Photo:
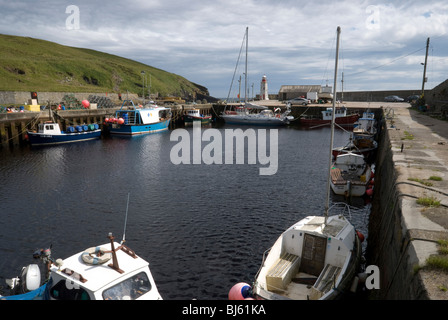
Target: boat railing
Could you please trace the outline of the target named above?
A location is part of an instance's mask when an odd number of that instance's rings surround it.
[[[342,212],[338,213],[338,214],[343,216],[346,217],[348,216],[348,219],[351,220],[351,207],[349,204],[342,202],[335,202],[337,203],[333,203],[333,205],[329,208],[328,212],[329,211],[334,208],[338,207],[342,207]]]
[[[136,124],[137,120],[137,113],[135,112],[131,112],[129,113],[128,114],[128,124]]]
[[[266,258],[269,253],[271,249],[270,247],[269,249],[265,250],[262,257],[262,261],[261,266],[257,272],[255,276],[255,279],[257,279],[259,274],[260,273],[262,268],[263,268]]]

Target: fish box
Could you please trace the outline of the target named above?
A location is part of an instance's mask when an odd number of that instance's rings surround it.
[[[26,105],[25,108],[26,110],[36,112],[40,112],[40,105]]]

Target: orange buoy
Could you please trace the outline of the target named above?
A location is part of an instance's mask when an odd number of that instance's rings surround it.
[[[361,242],[364,242],[365,238],[363,234],[357,230],[357,232],[356,230],[357,235]]]
[[[230,301],[231,300],[244,300],[248,298],[250,298],[252,290],[251,286],[246,283],[241,282],[234,285],[230,290],[228,296]]]
[[[90,102],[87,100],[83,100],[82,103],[83,107],[87,109],[90,105]]]

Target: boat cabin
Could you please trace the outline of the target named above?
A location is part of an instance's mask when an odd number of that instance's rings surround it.
[[[272,110],[268,109],[260,111],[260,113],[259,114],[266,117],[274,117],[274,114]]]
[[[170,108],[160,107],[155,107],[157,108],[146,109],[124,110],[120,110],[116,112],[115,118],[119,121],[122,119],[122,124],[129,125],[148,124],[157,123],[165,120],[169,118]]]
[[[346,107],[342,107],[341,108],[337,108],[336,107],[335,118],[339,117],[343,117],[347,116],[347,109]],[[322,111],[322,119],[325,120],[332,120],[332,108],[327,108],[326,110]]]
[[[199,109],[190,109],[192,110],[187,110],[187,115],[193,117],[201,117]]]
[[[59,124],[55,123],[44,123],[38,125],[38,133],[52,135],[59,135],[61,134],[61,130],[60,129]]]
[[[157,300],[162,299],[157,289],[150,271],[148,262],[137,256],[132,250],[125,246],[114,242],[113,242],[81,252],[63,260],[62,265],[57,266],[53,265],[50,270],[51,274],[49,283],[47,285],[48,294],[50,299],[63,300],[133,300],[137,299],[150,300]],[[97,257],[98,247],[104,254],[101,256]]]
[[[363,155],[350,152],[347,153],[338,155],[334,163],[334,166],[340,169],[344,172],[351,172],[359,176],[360,176],[365,173],[366,165],[366,163]]]

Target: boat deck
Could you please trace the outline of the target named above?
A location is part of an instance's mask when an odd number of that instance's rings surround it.
[[[362,178],[355,174],[348,172],[344,172],[340,170],[342,169],[337,168],[333,168],[331,171],[331,178],[334,184],[337,185],[345,185],[349,181],[354,185],[365,185],[367,181],[363,180]]]
[[[302,272],[298,272],[292,279],[285,291],[284,296],[290,299],[297,300],[305,300],[309,299],[309,298],[312,293],[312,287],[316,281],[318,277]]]
[[[295,274],[284,289],[277,288],[276,290],[268,290],[277,294],[270,298],[282,299],[303,300],[317,300],[332,289],[337,278],[341,271],[342,268],[327,264],[324,269],[318,277],[300,271]]]

